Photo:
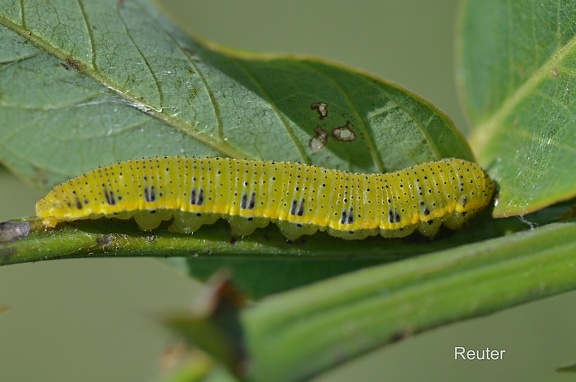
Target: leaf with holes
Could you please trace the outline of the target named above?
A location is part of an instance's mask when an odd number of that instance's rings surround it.
[[[124,160],[158,156],[210,157],[215,156],[292,161],[357,172],[385,172],[444,157],[456,157],[471,160],[473,155],[463,137],[444,114],[428,102],[397,86],[369,75],[317,59],[275,55],[261,55],[233,52],[193,39],[177,28],[146,0],[123,1],[107,0],[52,3],[39,1],[17,3],[0,0],[0,60],[3,64],[0,74],[0,162],[43,193],[57,184],[98,167]],[[306,261],[289,261],[307,282],[358,267],[351,262],[341,267],[313,267]],[[256,284],[257,296],[278,288],[278,283]],[[269,253],[277,253],[276,244],[265,243]],[[208,259],[205,264],[210,268],[216,265]],[[286,253],[291,251],[284,244],[280,244]],[[216,266],[231,262],[218,260]],[[253,280],[251,271],[247,279]]]
[[[446,116],[429,103],[401,88],[366,74],[316,59],[231,52],[190,38],[163,17],[147,0],[131,1],[106,0],[62,3],[57,7],[50,2],[15,2],[0,0],[0,61],[4,63],[0,79],[0,161],[38,189],[45,191],[56,184],[100,166],[123,160],[165,155],[197,157],[215,156],[292,161],[360,172],[385,172],[444,157],[472,158],[468,145]]]

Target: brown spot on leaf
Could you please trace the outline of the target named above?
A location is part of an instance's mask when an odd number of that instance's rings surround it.
[[[350,126],[350,122],[346,120],[346,124],[343,126],[335,128],[332,131],[332,136],[336,139],[340,141],[343,141],[348,142],[353,141],[356,139],[356,135]]]
[[[328,133],[321,126],[317,126],[314,131],[315,131],[316,135],[312,138],[309,141],[309,146],[312,152],[315,153],[321,150],[326,146],[328,138]]]
[[[65,61],[69,66],[79,71],[81,70],[82,64],[75,60],[71,58],[67,58]]]
[[[324,102],[316,102],[318,103],[313,103],[310,105],[310,109],[315,111],[320,115],[319,119],[322,120],[328,116],[328,104]]]

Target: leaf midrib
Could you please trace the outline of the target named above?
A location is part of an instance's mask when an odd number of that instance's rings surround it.
[[[197,132],[192,127],[173,119],[162,112],[163,110],[144,103],[138,98],[120,90],[111,80],[95,70],[92,70],[83,63],[76,61],[74,67],[75,69],[116,93],[134,107],[154,118],[156,118],[175,128],[181,132],[218,151],[227,156],[240,158],[246,156],[246,154],[231,146],[227,142],[217,140]],[[76,60],[64,52],[49,44],[41,37],[4,17],[0,15],[0,23],[33,44],[40,49],[45,52],[64,61],[71,60]]]

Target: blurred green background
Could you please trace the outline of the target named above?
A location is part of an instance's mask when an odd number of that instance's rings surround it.
[[[186,307],[198,292],[198,284],[156,259],[87,259],[28,264],[0,268],[0,305],[10,305],[10,311],[0,315],[0,381],[153,381],[157,371],[159,355],[175,338],[156,321],[161,314]],[[467,132],[466,120],[459,108],[454,80],[454,29],[458,2],[454,0],[427,2],[419,0],[378,0],[354,2],[338,0],[294,1],[289,2],[213,0],[194,1],[164,0],[162,6],[176,17],[179,24],[196,34],[221,44],[240,49],[267,52],[284,52],[319,56],[362,69],[399,84],[425,97],[450,115],[461,130]],[[360,358],[316,379],[324,382],[393,380],[416,381],[483,381],[490,380],[561,381],[574,380],[574,375],[556,373],[555,368],[576,361],[576,292],[563,295],[426,333]],[[0,171],[0,221],[34,214],[34,204],[40,196],[6,171]],[[506,349],[503,361],[454,361],[454,347]]]

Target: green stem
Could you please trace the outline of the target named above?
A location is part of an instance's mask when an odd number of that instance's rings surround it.
[[[251,379],[257,381],[300,381],[353,357],[416,333],[453,322],[483,315],[516,305],[576,288],[576,243],[573,239],[576,234],[576,223],[550,225],[530,231],[466,246],[392,264],[370,268],[276,296],[244,312],[243,318],[252,368]]]

